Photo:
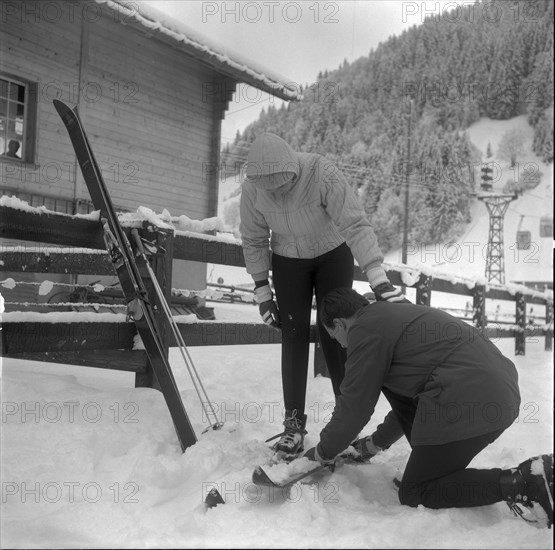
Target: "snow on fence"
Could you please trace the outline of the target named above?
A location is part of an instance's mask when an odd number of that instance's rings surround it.
[[[134,324],[127,321],[124,313],[64,312],[39,313],[25,310],[4,313],[2,321],[2,355],[8,357],[122,370],[136,373],[136,386],[155,386],[146,355],[138,339]],[[36,209],[23,209],[0,204],[0,236],[6,239],[42,243],[33,248],[6,246],[0,251],[0,264],[4,271],[47,274],[114,275],[114,270],[105,251],[102,229],[94,216],[72,216]],[[477,282],[458,277],[441,278],[434,273],[401,265],[388,265],[387,272],[393,285],[416,288],[416,303],[430,305],[433,291],[472,297],[472,323],[491,338],[514,337],[516,355],[524,355],[527,336],[545,336],[545,350],[552,350],[553,326],[553,292],[540,293],[519,285],[489,285],[484,281]],[[184,231],[171,231],[154,225],[152,219],[139,222],[141,234],[150,240],[163,241],[166,252],[154,255],[153,263],[166,297],[171,298],[171,267],[174,259],[244,267],[244,260],[240,243],[233,239]],[[192,315],[178,317],[180,331],[188,346],[277,343],[281,341],[280,331],[260,323],[222,322],[215,320],[199,320]],[[515,303],[514,324],[488,323],[485,312],[486,299],[507,300]],[[545,323],[539,326],[526,324],[526,304],[539,304],[545,306]],[[318,345],[316,345],[315,374],[326,374],[325,365]],[[315,325],[311,329],[311,341],[317,343],[317,331]],[[366,280],[357,267],[354,274],[357,280]],[[176,343],[168,336],[166,344],[170,348]]]

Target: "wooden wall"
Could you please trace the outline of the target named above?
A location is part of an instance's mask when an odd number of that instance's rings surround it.
[[[134,210],[139,206],[147,206],[158,212],[166,208],[174,215],[185,214],[198,220],[216,214],[218,177],[213,168],[218,156],[221,122],[225,108],[225,99],[213,96],[203,97],[204,85],[221,80],[221,75],[176,48],[172,41],[146,35],[145,30],[137,23],[122,25],[120,17],[106,5],[87,2],[79,4],[58,1],[40,2],[25,0],[11,3],[0,21],[2,48],[0,71],[38,83],[38,122],[35,164],[2,163],[1,187],[14,187],[22,191],[55,195],[71,200],[77,198],[88,199],[88,193],[78,170],[74,168],[75,159],[67,134],[52,105],[52,99],[59,98],[73,105],[77,104],[98,161],[116,206],[122,209]]]
[[[0,163],[2,186],[16,188],[23,191],[48,194],[70,199],[74,198],[74,187],[71,164],[75,161],[74,155],[61,138],[61,131],[57,115],[52,107],[52,101],[58,89],[63,89],[65,82],[69,86],[78,80],[81,27],[79,23],[70,24],[59,20],[55,15],[41,14],[40,6],[35,12],[31,2],[15,2],[6,7],[0,22],[0,32],[2,47],[0,58],[0,72],[39,84],[36,97],[31,96],[27,100],[38,102],[35,163],[5,162]]]

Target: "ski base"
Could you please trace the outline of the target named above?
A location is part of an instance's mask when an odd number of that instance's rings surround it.
[[[346,451],[338,456],[333,466],[324,466],[317,462],[301,457],[288,462],[278,463],[271,463],[257,466],[252,475],[252,482],[258,486],[266,486],[278,488],[285,488],[289,487],[311,475],[321,471],[326,471],[333,472],[336,467],[345,464],[356,464],[358,465],[370,463],[361,460],[352,452]]]

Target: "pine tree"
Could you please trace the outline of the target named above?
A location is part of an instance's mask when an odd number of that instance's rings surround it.
[[[511,168],[515,166],[518,159],[523,152],[524,140],[521,132],[515,129],[505,132],[501,138],[498,149],[498,157],[509,162]]]
[[[525,113],[534,129],[533,149],[540,157],[549,162],[553,159],[553,1],[534,1],[533,21],[523,15],[531,2],[521,1],[517,9],[494,1],[503,12],[503,19],[493,23],[486,18],[496,11],[483,0],[462,8],[462,17],[456,22],[431,18],[382,43],[368,55],[349,64],[346,60],[335,70],[318,72],[318,98],[314,86],[305,86],[304,100],[277,109],[271,105],[258,121],[249,126],[221,156],[234,160],[246,157],[249,145],[260,131],[274,131],[299,151],[321,153],[348,167],[367,209],[372,216],[377,234],[384,231],[383,246],[395,246],[395,236],[390,232],[392,220],[402,223],[396,216],[403,184],[406,141],[406,99],[413,97],[413,169],[411,183],[410,238],[430,242],[454,231],[469,218],[469,190],[475,184],[470,166],[477,154],[462,132],[481,117],[506,118]],[[486,156],[491,159],[492,147],[488,144]],[[467,168],[461,174],[460,165]]]

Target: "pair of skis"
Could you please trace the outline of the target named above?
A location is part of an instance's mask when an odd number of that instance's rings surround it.
[[[128,307],[128,317],[134,321],[145,348],[149,360],[167,404],[183,452],[198,440],[185,409],[169,362],[153,304],[149,301],[146,283],[150,281],[177,343],[211,427],[216,430],[222,426],[215,414],[167,302],[148,259],[148,254],[164,252],[155,245],[142,239],[136,229],[131,230],[132,245],[126,233],[120,224],[105,183],[77,111],[58,100],[53,100],[54,106],[61,118],[67,130],[95,209],[99,210],[106,246],[122,287]]]

